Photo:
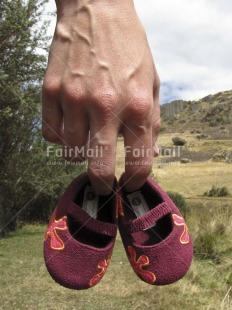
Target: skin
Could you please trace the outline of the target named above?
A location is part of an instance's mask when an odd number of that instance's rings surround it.
[[[125,170],[124,181],[125,189],[129,191],[135,191],[144,184],[152,168],[152,157],[158,153],[155,146],[160,126],[159,87],[159,81],[145,33],[137,15],[132,0],[56,0],[57,8],[57,22],[49,56],[48,65],[43,84],[43,123],[42,130],[44,138],[50,142],[62,144],[69,150],[85,148],[85,152],[65,152],[67,160],[78,161],[88,160],[88,174],[95,192],[100,195],[108,195],[112,190],[115,172],[115,159],[117,139],[120,133],[124,136],[125,150]],[[100,156],[99,152],[87,153],[88,149],[97,150],[101,149]]]

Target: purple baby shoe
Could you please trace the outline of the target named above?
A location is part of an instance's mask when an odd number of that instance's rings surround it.
[[[128,193],[123,189],[123,174],[119,182],[118,217],[118,224],[121,237],[130,263],[134,271],[144,282],[155,285],[164,285],[172,283],[182,278],[187,272],[191,264],[193,253],[193,248],[192,243],[185,220],[171,199],[153,180],[149,178],[139,191]]]
[[[98,196],[93,193],[87,173],[84,173],[73,180],[62,196],[55,209],[45,234],[44,243],[44,257],[46,266],[53,279],[61,285],[68,288],[80,290],[89,288],[97,284],[105,274],[109,264],[117,232],[116,213],[116,197],[115,192],[108,196]],[[117,185],[115,180],[115,190]]]

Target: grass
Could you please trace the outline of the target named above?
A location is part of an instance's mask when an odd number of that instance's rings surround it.
[[[231,194],[232,192],[232,165],[227,163],[219,162],[216,163],[212,161],[198,162],[194,162],[186,164],[180,164],[179,162],[168,164],[160,164],[160,157],[154,159],[153,174],[156,180],[166,191],[172,191],[177,192],[183,195],[187,198],[195,198],[201,196],[213,186],[219,187],[226,186]],[[116,175],[119,179],[124,170],[124,156],[123,141],[121,138],[118,142],[117,151],[117,158],[116,162],[117,166]],[[162,141],[167,140],[167,134],[161,134],[160,139],[162,146]],[[184,139],[188,140],[188,135],[183,135]],[[169,135],[169,139],[171,142],[170,133]]]
[[[168,309],[172,310],[181,309],[232,309],[232,242],[231,238],[232,232],[232,206],[214,205],[208,208],[198,204],[191,206],[191,215],[187,219],[193,240],[207,233],[213,236],[213,247],[218,256],[219,260],[214,261],[213,256],[206,259],[195,258],[188,274],[181,281],[165,287],[150,286],[139,280],[130,267],[128,262],[119,235],[117,238],[115,248],[110,266],[105,276],[99,284],[93,288],[85,291],[74,291],[61,287],[51,279],[45,268],[42,254],[43,238],[46,227],[42,226],[28,225],[16,232],[11,234],[8,238],[0,240],[0,252],[1,276],[0,280],[1,294],[0,310],[32,310],[55,309],[59,308],[63,310],[69,309],[81,309],[85,310],[98,308],[102,310],[115,309]]]
[[[173,145],[172,141],[172,137],[178,136],[186,140],[188,149],[194,152],[207,152],[210,150],[214,150],[215,152],[226,149],[230,148],[231,150],[232,146],[232,140],[214,140],[212,136],[210,139],[198,139],[196,138],[196,134],[191,134],[188,132],[184,132],[186,133],[171,133],[173,134],[168,133],[164,133],[160,134],[158,141],[161,146],[164,147],[169,147]]]
[[[167,191],[176,191],[186,197],[197,197],[201,196],[210,189],[212,185],[219,187],[226,186],[231,193],[232,191],[232,184],[231,180],[232,176],[232,165],[225,163],[217,163],[210,161],[205,162],[194,162],[187,164],[182,164],[176,163],[172,165],[164,165],[159,167],[154,164],[153,168],[153,172],[159,184]]]

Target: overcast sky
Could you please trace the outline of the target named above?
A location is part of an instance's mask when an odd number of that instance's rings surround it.
[[[146,30],[149,42],[157,69],[161,80],[161,103],[165,103],[175,99],[195,100],[217,92],[232,89],[232,0],[135,0],[137,11]],[[49,10],[55,10],[54,0],[50,0],[49,5]],[[49,32],[53,33],[54,21],[50,28]]]

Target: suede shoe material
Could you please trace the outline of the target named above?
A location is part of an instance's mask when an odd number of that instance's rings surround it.
[[[104,275],[109,265],[116,236],[117,231],[116,214],[116,196],[113,192],[112,195],[99,197],[98,201],[97,210],[90,210],[92,214],[83,209],[85,188],[91,184],[86,172],[74,179],[64,193],[55,209],[45,234],[44,243],[44,258],[47,269],[54,280],[64,287],[80,290],[89,288],[97,284]],[[94,199],[90,195],[89,200]],[[95,211],[96,217],[92,217]]]
[[[118,224],[120,233],[130,264],[137,275],[145,282],[154,285],[165,285],[175,282],[183,277],[187,272],[191,264],[193,253],[193,248],[187,225],[183,217],[178,209],[170,198],[150,177],[140,190],[134,193],[127,193],[123,188],[123,175],[119,182],[118,217]]]

